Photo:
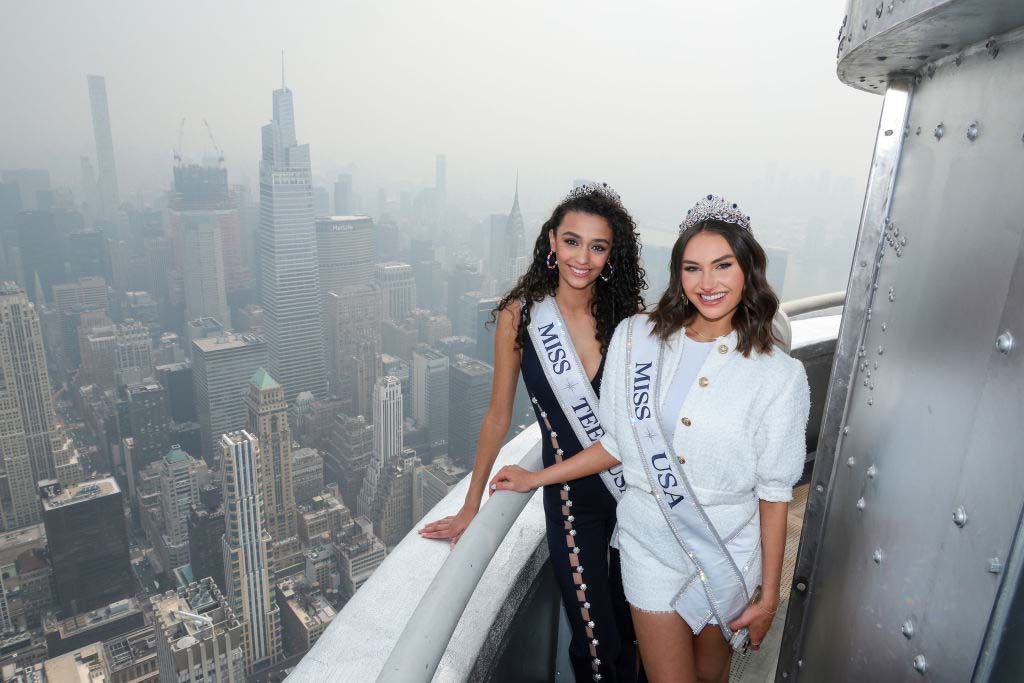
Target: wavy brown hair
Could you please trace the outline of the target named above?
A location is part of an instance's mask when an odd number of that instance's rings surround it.
[[[766,277],[767,258],[765,252],[750,231],[728,222],[710,219],[695,224],[682,232],[673,247],[669,266],[670,277],[668,286],[650,315],[654,323],[653,332],[665,342],[671,335],[692,322],[697,315],[696,306],[686,302],[682,284],[683,256],[688,243],[695,235],[706,232],[722,236],[730,246],[744,275],[744,285],[740,302],[733,315],[732,324],[738,335],[737,349],[748,358],[751,352],[770,353],[776,340],[772,332],[772,322],[779,308],[779,301]]]
[[[640,264],[640,245],[638,232],[634,220],[619,200],[606,190],[596,189],[589,191],[576,191],[556,206],[551,216],[543,225],[535,242],[532,261],[528,270],[492,311],[491,324],[496,320],[498,313],[514,302],[523,302],[516,337],[516,349],[522,349],[527,340],[532,304],[554,294],[559,284],[558,269],[547,269],[546,258],[550,249],[549,234],[557,230],[566,215],[571,212],[580,212],[601,217],[607,221],[612,231],[611,247],[607,265],[614,269],[608,282],[599,277],[595,282],[591,310],[596,322],[596,338],[605,352],[618,322],[644,309],[642,293],[647,287],[644,270]]]

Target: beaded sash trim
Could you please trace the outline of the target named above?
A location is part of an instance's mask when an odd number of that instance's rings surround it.
[[[549,385],[583,449],[598,441],[605,432],[599,421],[597,414],[599,403],[554,298],[550,296],[533,304],[528,332]],[[616,500],[620,499],[625,490],[625,481],[621,464],[599,473],[603,483]]]
[[[584,569],[580,562],[579,554],[582,550],[576,543],[577,532],[574,528],[575,517],[572,512],[571,485],[563,481],[560,492],[561,507],[569,564],[573,571],[572,577],[576,588],[576,596],[585,629],[594,681],[600,681],[603,676],[599,673],[601,662],[598,653],[599,642],[595,634],[596,625],[590,612],[591,606],[587,594],[588,587],[583,578]],[[559,446],[557,432],[553,429],[546,412],[535,397],[531,397],[531,402],[539,408],[541,419],[554,449],[556,464],[563,461],[564,451]]]
[[[727,623],[741,614],[749,599],[743,574],[694,493],[670,441],[662,431],[658,417],[658,401],[665,347],[653,336],[649,319],[635,316],[628,323],[626,389],[630,402],[632,431],[650,485],[659,508],[678,543],[696,567],[700,585],[684,586],[671,604],[696,633],[714,616],[727,642],[734,636]]]

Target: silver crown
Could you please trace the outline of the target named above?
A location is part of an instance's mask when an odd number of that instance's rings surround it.
[[[751,232],[750,217],[740,211],[737,204],[729,202],[724,198],[709,194],[701,199],[689,210],[680,226],[680,233],[705,220],[716,220],[736,225]]]
[[[606,183],[588,182],[574,188],[568,193],[563,201],[568,201],[577,199],[595,194],[601,195],[617,203],[621,203],[621,198],[619,194]]]

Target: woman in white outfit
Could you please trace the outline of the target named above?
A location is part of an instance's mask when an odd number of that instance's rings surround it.
[[[727,681],[732,650],[760,646],[778,608],[788,502],[803,467],[810,392],[802,365],[775,347],[771,327],[779,303],[765,277],[766,256],[750,230],[749,218],[725,200],[709,195],[688,212],[671,255],[669,286],[652,313],[635,315],[619,324],[608,350],[599,416],[605,432],[601,440],[572,458],[535,473],[513,466],[504,468],[492,479],[492,488],[522,491],[590,475],[621,463],[628,489],[618,505],[617,543],[621,553],[624,589],[631,608],[645,670],[651,681]]]

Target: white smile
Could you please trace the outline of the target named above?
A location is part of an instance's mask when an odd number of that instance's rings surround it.
[[[700,294],[702,301],[709,302],[717,301],[725,297],[727,293],[719,293],[710,295]]]
[[[591,271],[591,269],[587,268],[586,269],[580,268],[575,267],[570,265],[569,268],[571,272],[575,275],[579,277],[586,277]]]

